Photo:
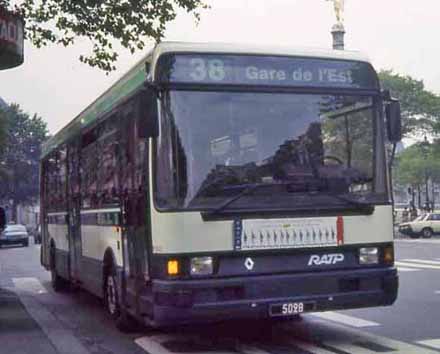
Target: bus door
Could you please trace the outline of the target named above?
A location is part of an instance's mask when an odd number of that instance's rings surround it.
[[[121,204],[123,220],[122,235],[124,270],[125,268],[126,299],[133,309],[133,305],[137,314],[142,312],[139,306],[139,298],[145,289],[145,283],[148,279],[147,216],[147,196],[146,191],[148,187],[147,180],[147,161],[148,157],[147,150],[147,139],[141,139],[136,136],[136,127],[134,119],[126,119],[121,130],[120,154],[119,163],[124,167],[119,170],[125,172],[124,176],[121,176],[123,195],[123,200]]]
[[[79,280],[79,275],[81,271],[81,262],[80,262],[82,253],[81,249],[80,210],[81,205],[80,192],[80,168],[79,164],[80,156],[80,148],[79,144],[69,145],[68,156],[68,184],[67,188],[68,194],[68,212],[67,216],[68,226],[69,254],[69,277],[74,280]]]

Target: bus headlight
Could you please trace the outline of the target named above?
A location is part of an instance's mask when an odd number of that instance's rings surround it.
[[[363,265],[372,264],[378,264],[379,262],[379,249],[376,247],[365,247],[359,249],[359,264]]]
[[[191,275],[211,275],[213,272],[213,261],[212,257],[195,257],[191,259],[190,270]]]

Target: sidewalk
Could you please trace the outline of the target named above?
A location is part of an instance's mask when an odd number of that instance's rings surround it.
[[[0,289],[0,354],[34,354],[38,353],[51,354],[57,354],[53,346],[36,322],[31,317],[25,309],[17,295],[14,293],[4,289]]]

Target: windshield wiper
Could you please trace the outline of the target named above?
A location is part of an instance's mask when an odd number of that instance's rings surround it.
[[[217,214],[221,212],[225,209],[231,204],[243,197],[260,188],[278,186],[285,186],[287,187],[292,184],[289,182],[276,183],[272,182],[273,183],[260,183],[256,184],[240,185],[246,188],[236,195],[228,199],[219,206],[212,210],[207,213],[213,215]],[[340,195],[328,193],[324,193],[319,191],[308,191],[303,189],[297,193],[302,193],[307,195],[316,196],[322,195],[329,196],[333,198],[344,202],[350,204],[358,209],[363,211],[372,209],[373,205],[369,203],[362,202]],[[289,193],[293,193],[290,190]]]
[[[217,207],[213,210],[208,213],[210,214],[216,214],[222,211],[235,201],[245,196],[259,188],[266,187],[284,185],[286,185],[286,183],[259,183],[257,184],[251,184],[247,185],[245,189],[236,195],[228,199],[223,203],[219,206]]]
[[[360,210],[371,209],[373,208],[373,205],[369,203],[357,201],[347,197],[340,195],[328,193],[326,195],[338,200],[345,202],[352,205],[358,209]]]

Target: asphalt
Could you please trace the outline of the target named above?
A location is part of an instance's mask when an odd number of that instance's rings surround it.
[[[143,354],[203,353],[218,354],[317,354],[432,353],[440,353],[440,330],[438,324],[440,317],[440,237],[430,240],[418,240],[400,239],[396,241],[396,257],[399,269],[400,287],[398,300],[392,307],[371,308],[303,316],[300,321],[279,323],[275,325],[267,322],[234,322],[212,325],[181,327],[155,331],[143,329],[133,333],[125,334],[118,331],[109,317],[104,313],[100,300],[83,291],[73,291],[65,293],[55,293],[51,290],[48,273],[39,266],[39,246],[32,245],[24,248],[6,248],[0,250],[0,354]]]

